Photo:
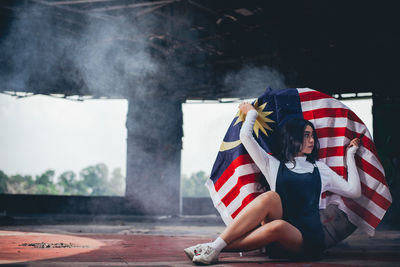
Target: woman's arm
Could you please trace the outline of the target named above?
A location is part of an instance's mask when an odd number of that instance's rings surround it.
[[[359,148],[360,139],[357,138],[352,140],[347,150],[346,157],[347,168],[348,176],[347,181],[345,180],[334,172],[327,166],[334,175],[331,174],[332,179],[330,179],[330,185],[328,190],[332,192],[336,193],[342,196],[352,198],[357,198],[361,196],[361,185],[354,156]]]
[[[258,115],[257,111],[255,110],[253,106],[247,103],[242,103],[239,107],[242,113],[247,114],[244,122],[241,129],[240,134],[240,139],[249,154],[257,166],[266,178],[271,190],[275,190],[276,176],[272,175],[270,165],[272,164],[279,165],[279,161],[272,156],[267,153],[256,141],[253,136],[253,130],[254,124]]]

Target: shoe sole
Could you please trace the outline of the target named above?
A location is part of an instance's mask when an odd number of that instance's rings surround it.
[[[205,265],[210,265],[218,263],[218,260],[213,262],[209,262],[197,261],[193,261],[192,259],[192,262],[196,265],[202,265],[200,266]]]
[[[194,253],[193,255],[189,249],[184,249],[184,251],[187,257],[192,261],[194,256]]]

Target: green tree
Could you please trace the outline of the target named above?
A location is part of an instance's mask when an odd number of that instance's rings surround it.
[[[3,193],[7,193],[8,191],[7,182],[8,184],[8,177],[4,172],[0,170],[0,194]]]
[[[7,184],[8,188],[8,193],[13,194],[35,194],[36,192],[36,187],[35,182],[32,177],[33,176],[27,175],[23,176],[19,174],[14,175],[10,176],[9,177]]]
[[[199,171],[199,172],[190,174],[190,177],[183,175],[182,180],[182,196],[185,197],[208,197],[209,195],[208,189],[206,188],[205,183],[207,180],[209,176],[203,171]]]
[[[58,186],[62,189],[62,193],[66,195],[87,195],[88,193],[88,189],[87,187],[82,180],[77,180],[76,175],[73,171],[66,171],[61,174],[58,179]]]
[[[35,180],[36,188],[36,194],[56,194],[60,193],[57,190],[56,186],[53,182],[55,171],[53,170],[46,170],[45,172],[40,175],[37,175]]]
[[[108,187],[112,195],[123,196],[124,196],[125,188],[125,179],[121,173],[121,168],[116,168],[112,171],[112,175]]]
[[[0,171],[0,193],[21,194],[54,194],[77,195],[116,195],[123,196],[125,192],[125,179],[121,173],[121,169],[119,168],[114,169],[111,174],[111,178],[108,177],[109,173],[107,166],[102,163],[100,163],[93,166],[89,166],[81,170],[79,178],[77,176],[74,172],[70,171],[63,172],[59,177],[58,175],[57,183],[54,182],[55,174],[55,170],[47,170],[33,179],[29,174],[24,176],[19,174],[8,177],[4,172]]]
[[[24,177],[23,175],[24,183],[24,193],[29,194],[35,194],[37,189],[36,188],[35,182],[32,176],[30,175],[25,175]]]
[[[63,172],[58,178],[58,186],[63,189],[62,190],[63,194],[70,195],[74,193],[75,189],[75,184],[74,186],[76,175],[73,171],[65,171],[67,172]]]
[[[108,195],[112,194],[108,187],[108,169],[106,165],[102,163],[100,163],[93,166],[89,166],[83,169],[80,173],[80,177],[82,178],[83,182],[84,185],[87,186],[91,195]]]

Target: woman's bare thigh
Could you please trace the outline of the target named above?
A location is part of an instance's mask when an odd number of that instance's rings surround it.
[[[245,251],[257,249],[265,246],[272,243],[278,243],[282,247],[287,250],[295,253],[301,251],[303,240],[301,232],[295,227],[289,223],[285,221],[281,220],[274,220],[259,227],[251,231],[244,235],[240,238],[234,241],[225,248],[224,251]]]

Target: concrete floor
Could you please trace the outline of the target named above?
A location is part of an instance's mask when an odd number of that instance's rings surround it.
[[[216,216],[156,217],[120,216],[68,216],[43,215],[39,216],[0,216],[0,265],[5,266],[86,266],[94,267],[101,266],[194,266],[183,252],[183,248],[201,242],[209,241],[216,237],[224,228],[222,221]],[[322,259],[317,261],[297,262],[270,259],[259,251],[246,252],[241,255],[237,253],[221,253],[220,262],[215,266],[273,266],[400,266],[400,230],[379,229],[374,237],[369,237],[364,234],[356,232],[337,246],[327,251]],[[55,245],[59,245],[63,248],[37,248],[25,245],[33,243]]]

